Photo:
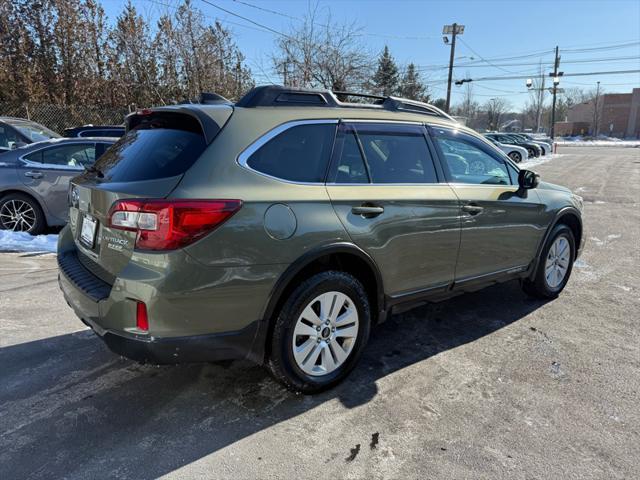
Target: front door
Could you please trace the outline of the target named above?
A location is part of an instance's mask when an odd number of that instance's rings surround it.
[[[369,253],[378,266],[382,276],[386,292],[394,296],[430,288],[444,287],[452,282],[459,243],[458,201],[452,189],[444,181],[442,173],[438,174],[427,142],[426,131],[422,125],[355,122],[340,125],[327,185],[327,189],[335,211],[354,243]]]
[[[544,208],[535,190],[521,191],[517,184],[517,170],[504,155],[480,139],[460,131],[432,126],[430,132],[441,159],[445,174],[460,201],[461,241],[455,276],[457,282],[492,274],[525,269],[535,257],[538,245],[547,227],[543,224]]]

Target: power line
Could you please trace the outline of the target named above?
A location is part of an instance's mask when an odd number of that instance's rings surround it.
[[[598,47],[593,48],[573,49],[566,49],[568,48],[563,49],[563,52],[580,53],[590,51],[595,51],[610,50],[626,48],[634,46],[640,45],[640,41],[634,41],[636,42],[631,42],[624,44],[615,45]]]
[[[299,17],[294,16],[278,11],[270,9],[241,0],[232,0],[235,2],[264,12],[269,13],[300,22],[304,22],[305,20]],[[440,38],[439,36],[402,36],[391,34],[383,34],[367,32],[364,32],[360,35],[393,39],[414,40],[422,40]],[[326,28],[332,28],[332,25],[320,23],[311,22],[312,24]]]
[[[640,60],[640,56],[626,56],[622,57],[611,57],[587,59],[570,59],[562,62],[564,64],[596,63],[601,62],[615,62],[631,60]],[[500,68],[504,66],[536,66],[540,64],[540,62],[536,63],[514,63],[498,64],[488,63],[493,67],[498,68],[509,73],[519,73],[517,72],[513,72]],[[418,66],[418,70],[422,71],[429,70],[441,70],[449,67],[441,66]],[[456,68],[487,68],[486,65],[457,65]],[[545,64],[549,62],[541,62]]]
[[[627,70],[609,71],[593,72],[571,73],[564,73],[562,77],[579,76],[611,75],[620,74],[640,73],[640,68],[635,70]],[[474,82],[483,81],[490,81],[525,79],[530,78],[526,76],[496,76],[494,77],[482,77],[475,79],[470,79],[468,80]]]
[[[301,20],[297,17],[296,17],[280,12],[266,8],[256,5],[244,1],[238,0],[232,0],[236,3],[240,4],[265,12],[277,15],[286,18],[294,20]]]
[[[474,61],[458,64],[457,67],[464,67],[483,66],[478,64],[482,63],[497,62],[509,60],[514,60],[533,57],[540,57],[553,54],[554,50],[552,49],[548,49],[530,53],[526,53],[521,55],[489,57],[491,58],[482,57],[478,53],[474,52],[478,57],[481,57],[480,61]],[[611,50],[625,48],[636,45],[640,45],[640,41],[621,43],[601,47],[577,49],[563,49],[563,52],[574,53],[582,53],[590,51]],[[426,67],[424,68],[435,68],[448,67],[445,65],[440,66]],[[505,66],[516,66],[513,64],[508,64]],[[469,47],[472,52],[474,51],[466,44]]]
[[[267,30],[251,26],[241,23],[225,19],[224,22],[233,25],[248,29],[265,33],[272,33]],[[143,1],[160,6],[171,9],[175,11],[179,10],[179,7],[172,4],[168,4],[157,0],[141,0]],[[220,18],[209,15],[202,13],[203,17],[219,22],[222,20]]]
[[[244,20],[264,29],[269,31],[275,34],[291,40],[293,40],[291,37],[270,27],[255,21],[243,16],[224,8],[217,5],[213,3],[208,0],[200,0],[203,2],[213,7],[231,15]]]
[[[498,65],[494,64],[490,61],[481,56],[478,52],[473,49],[470,45],[461,38],[460,39],[461,43],[462,43],[473,53],[477,56],[483,61],[489,65],[493,67],[503,71],[507,73],[517,73],[512,71],[505,69]]]

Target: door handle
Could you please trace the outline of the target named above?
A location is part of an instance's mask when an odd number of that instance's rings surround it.
[[[465,205],[461,207],[462,211],[470,214],[471,215],[476,215],[480,213],[484,210],[484,208],[476,205],[474,205],[468,204],[470,205]]]
[[[363,217],[370,218],[376,217],[384,212],[384,208],[380,206],[370,205],[363,205],[361,206],[356,206],[352,208],[352,213],[356,215],[362,215]]]
[[[29,177],[34,179],[38,179],[43,177],[43,173],[40,172],[28,171],[23,174],[27,177]]]

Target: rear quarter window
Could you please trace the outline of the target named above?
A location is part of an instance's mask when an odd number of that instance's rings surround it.
[[[252,169],[267,175],[288,181],[314,183],[323,182],[325,177],[334,139],[336,125],[329,123],[305,124],[291,127],[267,141],[251,154],[246,161],[246,165]]]

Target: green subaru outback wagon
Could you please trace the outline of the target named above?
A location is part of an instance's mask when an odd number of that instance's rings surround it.
[[[399,308],[436,300],[512,279],[520,279],[527,294],[553,299],[564,289],[584,239],[581,216],[582,200],[565,188],[541,182],[535,173],[520,169],[479,134],[461,125],[431,105],[393,97],[375,97],[269,86],[255,88],[235,104],[212,95],[207,102],[141,110],[127,117],[127,133],[88,170],[73,180],[69,191],[70,221],[59,236],[59,283],[67,301],[81,319],[116,353],[136,360],[161,364],[246,358],[264,365],[289,388],[310,394],[337,384],[354,368],[366,345],[371,328]]]

